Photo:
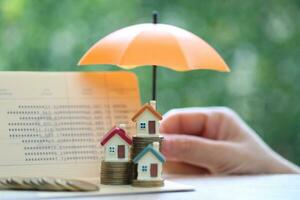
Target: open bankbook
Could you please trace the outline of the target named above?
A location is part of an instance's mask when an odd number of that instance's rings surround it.
[[[135,112],[139,109],[141,105],[137,80],[134,74],[126,72],[108,72],[104,73],[88,72],[0,72],[0,177],[52,177],[66,179],[74,179],[87,181],[92,183],[99,184],[101,190],[94,192],[48,192],[0,191],[0,199],[21,197],[25,198],[42,197],[61,197],[95,195],[176,191],[190,190],[190,187],[166,181],[165,186],[160,188],[136,188],[129,186],[114,186],[100,185],[100,167],[102,152],[99,143],[101,137],[115,124],[126,124],[128,134],[133,134],[134,129],[130,119]]]

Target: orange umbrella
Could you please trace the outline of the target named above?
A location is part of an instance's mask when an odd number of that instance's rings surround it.
[[[79,65],[102,64],[110,64],[117,65],[126,69],[131,69],[139,66],[148,65],[153,65],[153,101],[156,97],[156,67],[157,65],[180,71],[187,71],[197,69],[207,69],[228,72],[229,68],[217,51],[199,37],[185,30],[171,25],[161,24],[157,24],[157,14],[153,13],[153,23],[133,25],[116,31],[106,36],[91,47],[79,61]]]

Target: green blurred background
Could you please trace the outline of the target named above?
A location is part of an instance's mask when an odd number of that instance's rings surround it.
[[[160,68],[158,76],[158,89],[159,111],[164,112],[177,107],[206,106],[227,106],[235,110],[252,127],[257,131],[266,142],[282,155],[300,165],[300,87],[299,83],[300,71],[300,0],[249,1],[227,0],[223,1],[175,0],[60,0],[0,0],[0,70],[66,71],[113,70],[120,70],[112,66],[100,66],[78,67],[76,63],[89,47],[105,35],[117,29],[134,24],[150,22],[152,10],[158,10],[160,14],[159,18],[160,22],[175,25],[188,30],[198,35],[215,47],[232,69],[232,73],[222,73],[211,71],[197,71],[180,73]],[[151,68],[138,68],[133,71],[139,76],[142,98],[143,103],[151,98]]]

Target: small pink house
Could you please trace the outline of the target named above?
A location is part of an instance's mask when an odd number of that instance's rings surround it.
[[[105,150],[104,156],[104,161],[111,162],[123,162],[121,161],[127,162],[131,159],[129,154],[130,150],[130,147],[132,143],[132,139],[126,134],[125,130],[119,127],[115,126],[109,132],[104,135],[101,141],[101,145],[104,146]]]

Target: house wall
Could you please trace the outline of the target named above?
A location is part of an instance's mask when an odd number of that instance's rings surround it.
[[[162,164],[151,152],[147,152],[138,162],[138,173],[137,180],[162,180],[162,175],[161,177],[162,171]],[[156,177],[151,177],[150,174],[150,167],[151,163],[155,163],[158,164],[158,176]],[[148,169],[147,172],[142,172],[142,167],[143,165],[147,165],[148,166],[147,169]]]
[[[156,116],[151,113],[150,111],[146,110],[141,114],[139,115],[136,121],[136,135],[138,136],[149,137],[153,136],[157,137],[159,134],[159,121],[156,117]],[[148,131],[148,121],[152,121],[152,120],[156,122],[156,133],[154,134],[149,134]],[[141,121],[146,123],[146,127],[145,129],[141,129],[140,126]]]
[[[104,151],[105,158],[104,156],[104,161],[111,162],[128,162],[129,160],[130,145],[123,140],[120,136],[116,134],[104,145],[105,153]],[[118,145],[125,145],[125,158],[121,159],[118,158],[118,148],[117,150]],[[111,146],[115,147],[115,152],[113,153],[109,152],[109,147]]]

